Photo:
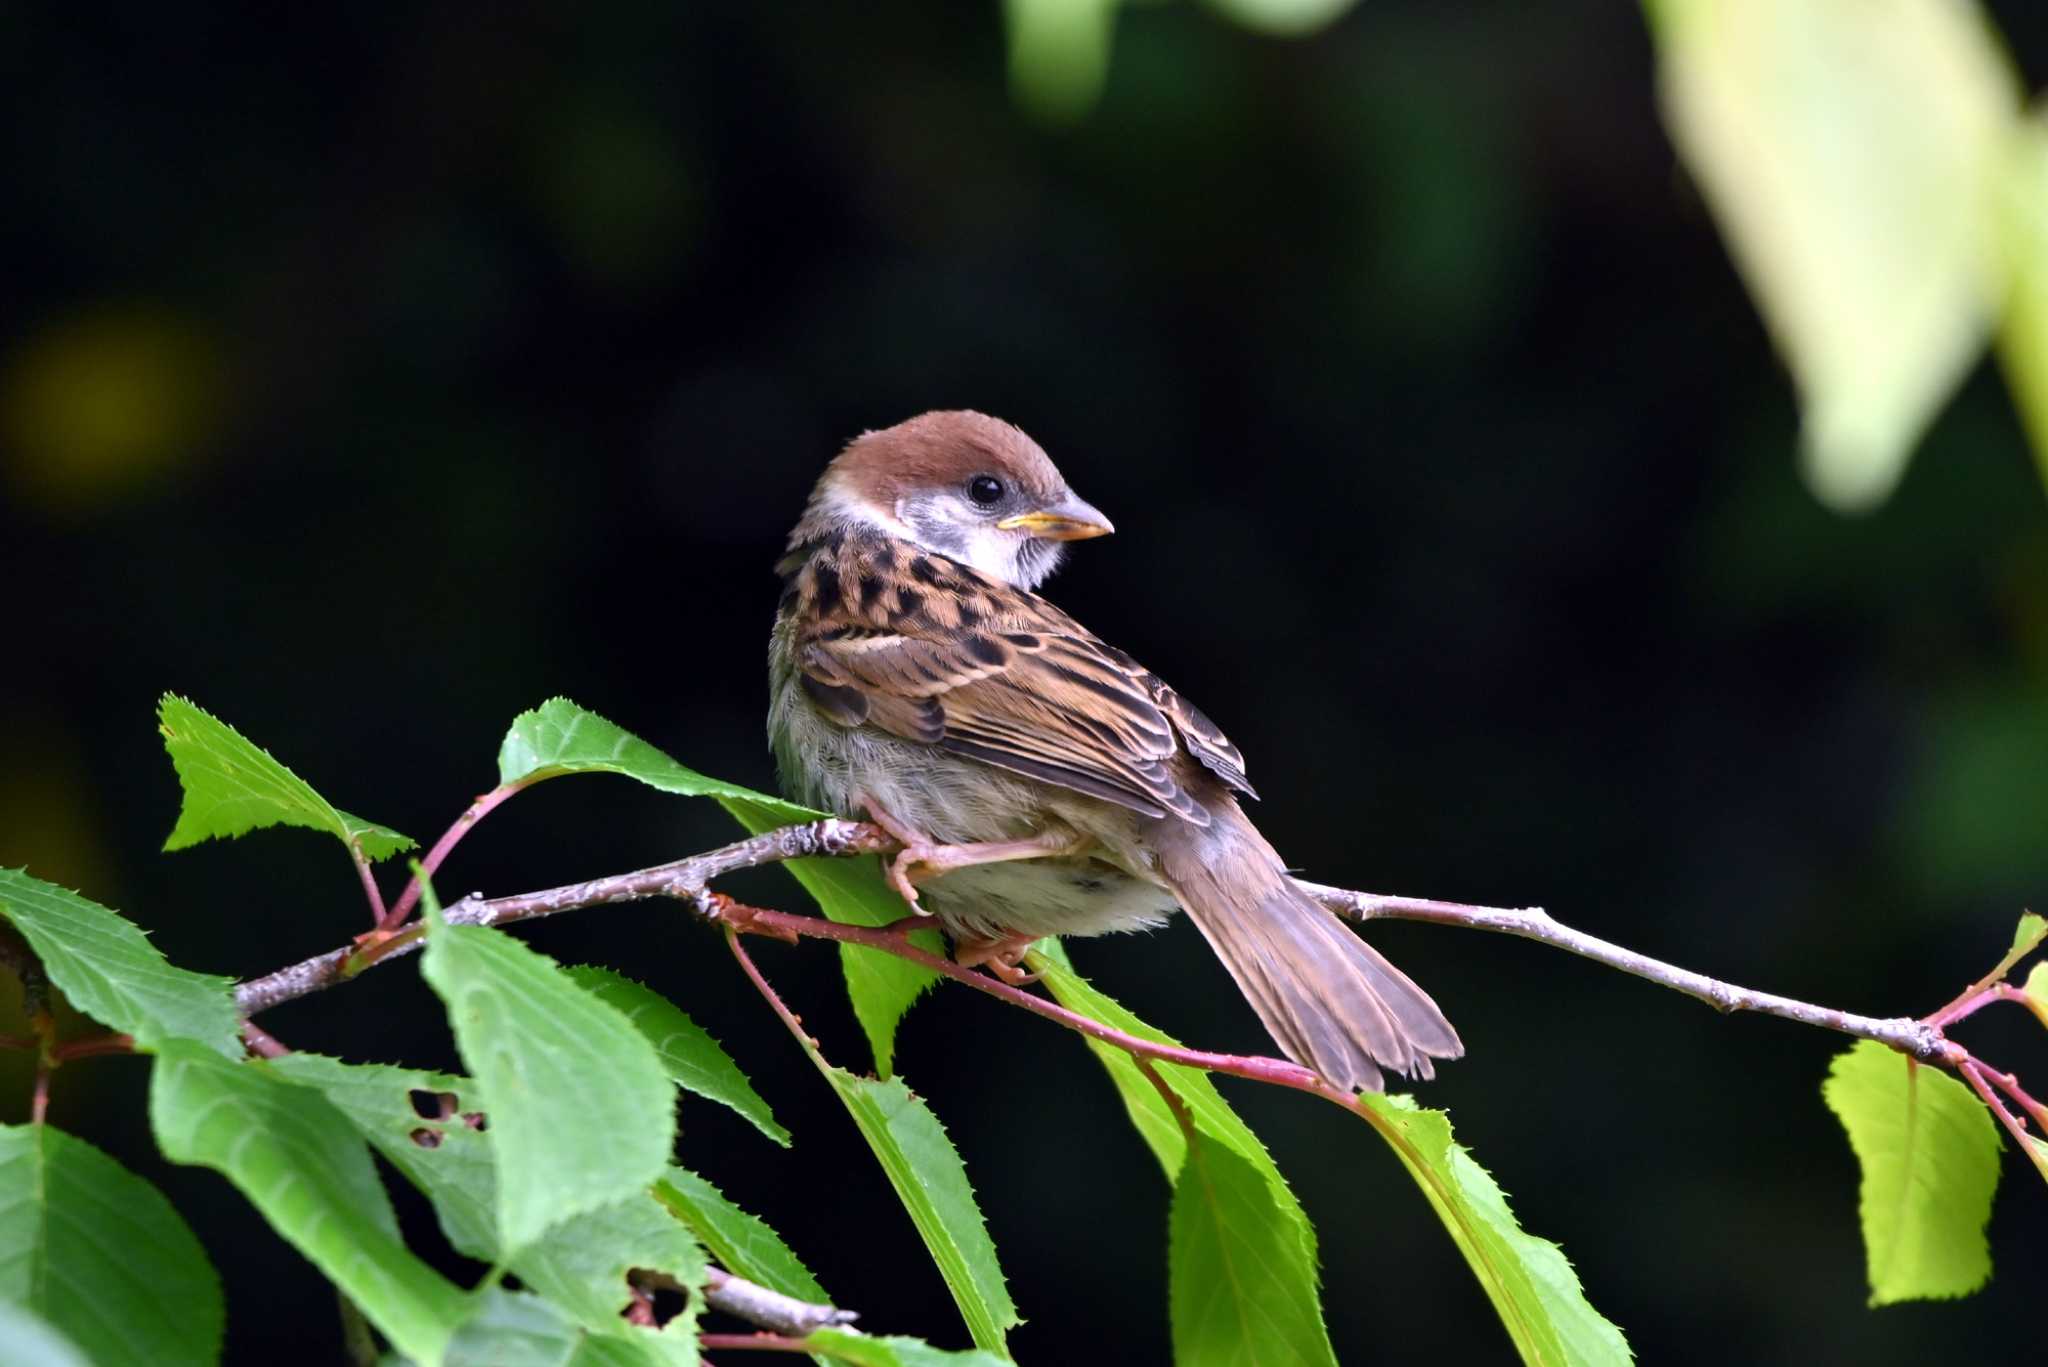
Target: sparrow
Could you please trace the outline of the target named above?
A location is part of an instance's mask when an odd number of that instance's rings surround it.
[[[1157,926],[1184,908],[1284,1053],[1342,1089],[1381,1090],[1384,1069],[1423,1079],[1464,1048],[1431,998],[1292,881],[1283,861],[1242,810],[1238,797],[1254,797],[1240,752],[1210,719],[1130,655],[1108,644],[1035,592],[1073,542],[1111,533],[1109,518],[1076,496],[1042,448],[1014,425],[971,411],[936,411],[852,440],[820,477],[776,567],[784,584],[770,646],[769,740],[786,790],[810,806],[880,824],[903,844],[885,867],[890,882],[913,909],[936,917],[954,940],[956,960],[1011,976],[1026,947],[1044,936],[1088,936]]]

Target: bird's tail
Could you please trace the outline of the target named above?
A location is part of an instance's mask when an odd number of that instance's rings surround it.
[[[1212,805],[1210,827],[1177,826],[1177,838],[1161,842],[1162,873],[1276,1041],[1289,1057],[1347,1089],[1383,1090],[1382,1067],[1420,1079],[1433,1076],[1433,1059],[1461,1057],[1464,1048],[1453,1028],[1427,994],[1291,880],[1277,854],[1233,803]]]

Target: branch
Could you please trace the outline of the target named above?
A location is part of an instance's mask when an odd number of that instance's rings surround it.
[[[1559,923],[1540,908],[1512,909],[1363,893],[1297,879],[1302,888],[1335,913],[1360,921],[1382,918],[1406,919],[1503,933],[1548,944],[1693,997],[1724,1013],[1752,1011],[1879,1042],[1920,1061],[1938,1064],[1952,1062],[1951,1046],[1934,1023],[1911,1018],[1874,1018],[1739,986],[1650,957]]]
[[[711,1266],[703,1290],[706,1306],[777,1334],[800,1338],[819,1328],[848,1326],[859,1317],[856,1312],[825,1304],[804,1301]],[[637,1286],[687,1292],[687,1288],[667,1274],[644,1269],[633,1272],[632,1279]]]
[[[1694,997],[1724,1012],[1753,1011],[1880,1042],[1922,1062],[1953,1065],[1957,1052],[1933,1023],[1909,1018],[1874,1018],[1739,986],[1650,957],[1569,927],[1537,908],[1513,909],[1364,893],[1303,881],[1300,886],[1338,914],[1361,921],[1380,918],[1410,919],[1513,935],[1557,947]],[[737,906],[706,891],[711,880],[738,870],[799,858],[887,854],[901,849],[894,837],[870,823],[830,819],[773,830],[705,853],[638,871],[492,900],[473,893],[446,909],[449,924],[500,925],[585,907],[658,898],[684,900],[709,918]],[[899,928],[849,926],[816,917],[743,909],[743,928],[791,937],[824,938],[881,949],[1041,1014],[1059,1013],[1062,1023],[1093,1033],[1108,1029],[1029,993],[1019,991],[908,944]],[[348,980],[369,967],[419,949],[423,928],[416,923],[365,944],[343,947],[238,986],[237,1006],[246,1017]],[[1255,1062],[1306,1075],[1293,1064],[1189,1051],[1178,1053],[1238,1065],[1221,1069],[1243,1075],[1242,1066]],[[1133,1038],[1147,1056],[1216,1067]],[[1284,1080],[1269,1071],[1264,1080]]]

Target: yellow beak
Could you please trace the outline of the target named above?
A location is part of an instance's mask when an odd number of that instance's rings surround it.
[[[1087,539],[1108,534],[1115,528],[1103,514],[1088,503],[1070,495],[1063,500],[1045,508],[1003,519],[996,525],[1003,530],[1025,530],[1037,538],[1062,541]]]

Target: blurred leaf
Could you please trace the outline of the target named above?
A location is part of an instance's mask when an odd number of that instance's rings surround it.
[[[2040,1019],[2044,1026],[2048,1026],[2048,961],[2037,962],[2026,977],[2022,990],[2025,995],[2027,1007]]]
[[[1265,1176],[1242,1157],[1196,1129],[1174,1187],[1169,1234],[1170,1309],[1175,1367],[1278,1367],[1283,1364],[1336,1364],[1323,1323],[1314,1258],[1283,1220],[1274,1219],[1272,1189]]]
[[[154,1048],[173,1038],[192,1039],[232,1059],[242,1056],[231,979],[192,972],[169,964],[139,928],[116,913],[72,892],[34,878],[21,870],[0,870],[0,914],[19,930],[37,956],[49,978],[73,1007],[112,1029],[130,1034],[141,1045]]]
[[[220,1284],[202,1246],[160,1191],[89,1144],[45,1124],[0,1127],[0,1305],[18,1305],[34,1311],[97,1361],[173,1364],[217,1362],[222,1344],[224,1311]],[[0,1362],[27,1363],[31,1358],[11,1352],[0,1327]]]
[[[1022,1322],[1011,1299],[963,1163],[935,1114],[898,1079],[879,1081],[860,1077],[820,1062],[821,1067],[870,1146],[939,1269],[960,1310],[976,1345],[1007,1356],[1005,1330]]]
[[[1091,112],[1099,100],[1107,77],[1115,15],[1121,0],[1004,0],[1010,86],[1016,100],[1033,118],[1053,127],[1074,124]]]
[[[805,1338],[804,1347],[833,1361],[851,1364],[855,1367],[1000,1367],[1009,1361],[1006,1357],[979,1349],[956,1352],[937,1349],[919,1340],[901,1336],[871,1337],[849,1329],[819,1329]]]
[[[0,1299],[0,1361],[15,1367],[93,1367],[92,1363],[79,1348],[52,1325],[17,1302]]]
[[[654,1188],[655,1197],[677,1218],[687,1224],[717,1262],[728,1271],[782,1293],[811,1302],[830,1303],[831,1299],[787,1243],[766,1223],[733,1204],[711,1182],[684,1168],[672,1166]]]
[[[162,848],[176,851],[215,837],[236,837],[263,826],[288,825],[330,832],[374,862],[414,846],[416,842],[396,832],[337,810],[290,770],[232,728],[181,697],[165,693],[159,704],[159,727],[184,792],[179,820]]]
[[[1802,400],[1807,474],[1817,495],[1841,511],[1869,508],[1889,494],[1922,433],[1977,357],[2002,290],[1996,253],[1994,189],[2018,103],[2014,76],[1975,5],[1954,0],[1650,0],[1666,123],[1796,381]]]
[[[621,774],[670,794],[714,797],[752,834],[829,815],[697,773],[610,722],[560,697],[516,717],[501,747],[499,765],[502,784],[523,784],[571,773],[602,772]],[[906,1010],[936,979],[935,974],[887,954],[854,946],[841,946],[841,960],[851,1003],[874,1052],[878,1072],[886,1077],[892,1069],[895,1028]],[[787,862],[784,867],[808,890],[831,919],[849,924],[884,925],[905,915],[904,903],[885,886],[871,861],[823,858]],[[933,952],[944,952],[935,932],[917,934],[913,942]]]
[[[460,1054],[490,1100],[488,1135],[498,1165],[498,1231],[505,1254],[523,1248],[560,1220],[643,1191],[662,1171],[674,1139],[674,1093],[653,1048],[624,1015],[569,980],[552,960],[496,929],[443,924],[435,914],[422,965],[423,976],[445,1002]]]
[[[1842,1122],[1862,1171],[1860,1212],[1873,1306],[1914,1299],[1954,1298],[1976,1291],[1990,1275],[1991,1261],[1985,1231],[1999,1174],[1999,1137],[1989,1113],[1965,1085],[1939,1071],[1917,1065],[1874,1041],[1861,1041],[1835,1058],[1822,1089],[1825,1102]]]
[[[458,1252],[484,1262],[498,1262],[501,1253],[497,1235],[495,1159],[487,1135],[464,1120],[464,1115],[483,1115],[488,1123],[480,1088],[466,1077],[378,1064],[353,1064],[300,1050],[269,1062],[269,1067],[282,1077],[321,1093],[376,1150],[431,1201],[445,1237]],[[421,1117],[413,1102],[415,1092],[423,1098],[452,1096],[454,1113],[444,1119]]]
[[[893,1072],[894,1036],[904,1014],[939,979],[936,973],[887,953],[852,945],[840,945],[840,960],[850,1002],[873,1053],[877,1073],[885,1078]],[[908,912],[902,900],[885,884],[874,861],[836,858],[811,858],[784,862],[781,867],[798,880],[832,921],[878,927],[900,919]],[[752,834],[824,815],[775,800],[725,798],[720,803]],[[927,952],[944,955],[946,949],[936,930],[914,932],[910,941]]]
[[[592,1335],[538,1297],[491,1286],[477,1296],[473,1315],[454,1335],[441,1362],[442,1367],[657,1367],[666,1362],[651,1343],[631,1338]]]
[[[1205,0],[1210,8],[1251,29],[1281,37],[1303,37],[1327,26],[1353,7],[1355,0]]]
[[[571,981],[622,1012],[649,1041],[672,1081],[690,1091],[729,1106],[781,1146],[789,1146],[789,1133],[775,1121],[769,1107],[724,1049],[680,1008],[651,989],[609,969],[595,966],[575,966],[564,970]]]
[[[1525,1364],[1628,1364],[1633,1358],[1621,1331],[1590,1305],[1569,1262],[1556,1244],[1525,1233],[1519,1226],[1499,1186],[1454,1138],[1447,1115],[1419,1107],[1411,1097],[1363,1094],[1358,1105],[1394,1149],[1425,1194],[1485,1290]]]
[[[13,494],[53,510],[74,510],[102,505],[149,483],[207,449],[219,427],[224,407],[224,368],[217,344],[191,321],[155,308],[96,308],[39,329],[14,346],[0,378],[0,446],[9,456],[0,465]]]
[[[467,1297],[406,1249],[371,1159],[345,1117],[315,1092],[282,1078],[261,1061],[230,1063],[185,1042],[166,1044],[153,1068],[150,1105],[151,1124],[163,1154],[172,1161],[207,1166],[221,1172],[254,1204],[270,1225],[335,1283],[399,1351],[423,1362],[435,1362],[453,1330],[467,1315]]]
[[[2048,483],[2048,126],[2039,114],[2025,123],[2013,149],[2012,163],[2004,178],[2001,223],[2004,258],[2012,282],[1999,342],[2002,365],[2028,431],[2042,479]]]

